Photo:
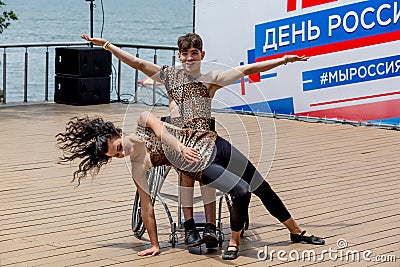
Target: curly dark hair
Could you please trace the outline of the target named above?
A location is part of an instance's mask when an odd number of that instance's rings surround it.
[[[60,163],[72,162],[75,159],[81,159],[78,169],[73,174],[72,182],[77,180],[79,186],[81,178],[86,178],[88,171],[93,177],[99,173],[101,167],[109,162],[112,158],[104,154],[108,151],[108,141],[119,137],[122,129],[115,127],[114,124],[108,121],[104,121],[101,117],[93,117],[91,118],[86,115],[82,118],[74,117],[66,124],[66,129],[64,133],[59,133],[55,136],[57,140],[57,145],[59,149],[63,150],[63,155],[60,159]]]

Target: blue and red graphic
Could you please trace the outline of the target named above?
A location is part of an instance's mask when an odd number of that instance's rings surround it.
[[[394,0],[386,0],[384,1],[366,1],[292,17],[286,18],[279,20],[255,25],[255,47],[254,51],[248,51],[248,57],[249,63],[258,62],[281,57],[288,53],[301,55],[316,56],[327,54],[400,40],[400,35],[398,2]],[[260,81],[259,76],[253,75],[250,80],[256,82]]]
[[[337,53],[349,50],[363,48],[393,42],[400,41],[400,2],[396,0],[381,0],[377,1],[365,0],[311,12],[306,14],[297,15],[255,25],[255,48],[247,51],[247,63],[259,62],[276,58],[280,58],[287,54],[314,56]],[[328,107],[328,109],[307,111],[295,114],[301,116],[335,118],[358,121],[379,121],[383,120],[400,123],[400,99],[389,99],[386,97],[392,97],[400,96],[400,88],[376,88],[376,93],[369,95],[357,95],[353,97],[344,99],[324,100],[314,103],[310,103],[310,108],[321,107]],[[392,56],[347,64],[328,67],[303,73],[303,91],[311,91],[379,80],[398,79],[399,75],[400,57],[396,51],[391,52]],[[287,12],[295,15],[297,10],[341,1],[337,0],[287,0]],[[252,83],[259,82],[263,79],[277,77],[277,72],[273,75],[269,74],[255,74],[241,80],[242,94],[246,94],[245,87],[246,82]],[[292,115],[295,109],[285,105],[294,105],[293,98],[289,101],[285,100],[284,110],[281,111],[283,102],[278,99],[271,112],[287,114],[288,109]],[[329,108],[330,104],[351,103],[351,106]],[[248,106],[250,110],[253,106],[258,109],[262,103],[255,103]],[[376,99],[377,102],[369,103],[361,103],[368,99]],[[232,107],[236,109],[245,107]]]
[[[309,91],[328,88],[377,80],[381,80],[400,76],[400,55],[392,56],[365,61],[346,64],[308,71],[302,73],[303,78],[303,91]]]
[[[287,0],[287,12],[293,11],[297,10],[297,3],[301,1],[301,7],[302,9],[325,4],[340,1],[338,0]],[[248,53],[248,63],[252,63],[262,61],[255,57],[255,50],[249,50]],[[261,78],[259,74],[253,74],[255,75],[250,75],[248,80],[250,83],[254,82],[258,82],[260,81],[262,77]],[[241,81],[242,85],[242,94],[245,95],[245,86],[243,78]],[[280,56],[278,56],[273,57],[276,58]],[[269,58],[267,58],[263,60],[267,60]]]
[[[311,7],[339,1],[340,0],[287,0],[287,12],[293,11],[297,9],[297,3],[301,1],[301,8],[307,8]],[[277,77],[277,73],[273,73],[271,74],[267,74],[263,75],[257,74],[251,75],[247,78],[243,78],[236,82],[241,84],[241,91],[242,95],[246,95],[245,84],[246,82],[250,83],[262,81],[260,80],[268,78],[273,78]],[[253,63],[260,60],[256,58],[255,49],[252,49],[247,52],[248,63]],[[289,101],[282,101],[292,106],[288,108],[284,108],[286,111],[280,110],[281,113],[285,113],[285,115],[289,108],[289,113],[293,115],[294,109],[293,104],[293,100],[291,97]],[[245,62],[240,62],[241,66]],[[280,105],[271,105],[277,107]],[[276,59],[279,56],[275,56]],[[241,105],[240,108],[244,108]],[[284,105],[285,107],[288,105]],[[257,107],[254,108],[257,109]],[[281,103],[283,102],[278,102]]]
[[[400,99],[391,99],[393,100],[388,100],[370,103],[358,104],[342,107],[312,111],[302,112],[295,114],[301,116],[306,116],[320,118],[336,118],[340,120],[355,121],[366,121],[383,122],[385,121],[389,123],[389,120],[393,124],[400,124]],[[347,99],[342,101],[349,101]]]
[[[288,0],[287,3],[287,10],[288,12],[293,11],[297,9],[297,3],[300,1],[301,1],[301,7],[302,9],[310,7],[324,4],[333,2],[337,2],[339,0],[302,0]]]

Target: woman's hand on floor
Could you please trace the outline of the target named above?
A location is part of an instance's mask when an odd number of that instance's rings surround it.
[[[152,246],[151,248],[141,251],[136,254],[139,256],[146,256],[148,255],[155,256],[159,254],[160,254],[160,250],[159,246]]]

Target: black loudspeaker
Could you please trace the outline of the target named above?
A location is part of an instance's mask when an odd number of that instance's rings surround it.
[[[102,48],[82,47],[60,47],[55,49],[55,71],[56,75],[60,74],[65,75],[70,75],[82,77],[102,77],[111,75],[111,67],[112,57],[111,53],[107,51]]]
[[[110,103],[110,77],[79,77],[60,75],[55,75],[55,84],[54,101],[57,103],[77,105],[82,105],[105,104]]]
[[[102,48],[82,47],[65,47],[61,48],[56,48],[55,69],[55,81],[54,102],[59,103],[77,105],[84,105],[103,104],[110,103],[110,87],[111,61],[112,63],[111,53]]]

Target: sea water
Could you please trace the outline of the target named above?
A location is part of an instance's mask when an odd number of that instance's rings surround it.
[[[116,43],[142,45],[176,46],[176,41],[179,36],[192,31],[193,19],[193,0],[94,0],[93,21],[94,37],[102,37]],[[79,37],[84,33],[90,34],[90,1],[86,0],[8,0],[3,10],[13,10],[17,15],[19,19],[11,22],[10,26],[0,36],[0,44],[72,42],[86,42]],[[7,102],[23,102],[25,48],[7,48],[6,52],[7,56]],[[28,48],[28,101],[43,101],[45,96],[45,48]],[[134,85],[134,71],[127,66],[122,64],[121,88],[122,98],[132,99]],[[52,101],[54,92],[54,48],[49,48],[50,55],[49,84],[49,100]],[[159,65],[172,64],[172,51],[157,51]],[[116,100],[116,75],[117,61],[113,56],[113,69],[111,98]],[[142,51],[140,57],[153,61],[153,51]],[[0,70],[0,89],[2,86],[3,74]],[[136,54],[136,49],[126,49],[131,53]],[[2,71],[3,65],[3,58],[1,55],[0,59]],[[138,79],[145,78],[142,73]],[[151,102],[150,98],[143,101]]]

